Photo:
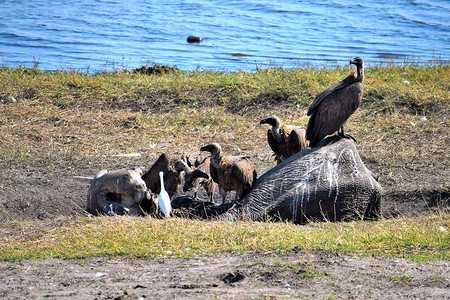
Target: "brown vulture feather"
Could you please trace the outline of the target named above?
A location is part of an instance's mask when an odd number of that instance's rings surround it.
[[[356,65],[357,72],[349,75],[342,81],[332,85],[317,95],[307,112],[307,116],[311,116],[308,123],[306,131],[306,139],[309,140],[309,146],[314,147],[325,137],[339,130],[339,135],[343,137],[353,137],[345,134],[343,126],[349,117],[355,112],[359,105],[363,94],[364,66],[363,59],[359,57],[355,57],[350,63]]]
[[[200,149],[202,151],[207,151],[211,153],[210,160],[210,174],[213,180],[218,184],[220,193],[222,197],[222,203],[225,203],[226,196],[228,191],[236,191],[236,199],[240,198],[249,190],[250,190],[256,180],[257,174],[253,165],[248,157],[240,156],[226,156],[222,154],[222,150],[219,144],[215,143],[205,146]]]
[[[210,156],[196,156],[194,160],[192,160],[192,156],[183,155],[181,160],[177,161],[175,164],[175,169],[179,172],[185,171],[184,180],[183,192],[193,189],[194,191],[194,199],[198,198],[197,197],[197,191],[199,186],[203,187],[207,193],[209,199],[212,203],[213,201],[215,189],[215,183],[210,175]]]
[[[281,123],[278,117],[274,116],[270,117],[262,120],[261,119],[260,124],[268,124],[272,126],[272,128],[268,129],[267,134],[268,143],[270,147],[273,151],[275,155],[278,164],[279,163],[298,152],[307,148],[307,142],[305,136],[305,131],[301,126],[286,125]]]

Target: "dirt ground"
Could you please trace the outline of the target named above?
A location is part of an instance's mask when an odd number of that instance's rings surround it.
[[[352,255],[333,254],[319,251],[305,252],[294,249],[282,254],[257,252],[235,253],[203,258],[183,259],[168,258],[162,259],[109,259],[99,258],[76,260],[51,259],[43,260],[30,260],[12,263],[0,262],[1,273],[0,296],[3,299],[68,299],[283,299],[287,298],[296,299],[449,299],[450,294],[449,269],[449,262],[439,262],[422,264],[400,259],[365,258]]]
[[[260,252],[230,253],[214,256],[189,259],[167,258],[153,259],[105,258],[29,260],[18,262],[0,262],[0,298],[7,299],[236,299],[450,299],[450,262],[446,261],[420,263],[396,258],[371,258],[354,255],[292,249],[283,253],[266,253]],[[38,222],[60,216],[83,216],[89,182],[74,180],[73,175],[93,176],[99,170],[84,170],[82,174],[74,170],[60,170],[49,172],[34,170],[3,169],[0,173],[0,222],[19,220],[34,220]],[[439,166],[426,170],[389,167],[368,164],[369,169],[379,175],[379,181],[385,189],[382,205],[383,214],[387,217],[395,217],[399,215],[417,216],[432,213],[449,205],[448,180],[450,171]],[[258,171],[260,175],[271,166],[261,165]],[[420,179],[420,185],[415,184]]]

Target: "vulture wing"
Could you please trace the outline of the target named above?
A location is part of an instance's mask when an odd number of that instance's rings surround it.
[[[292,149],[294,149],[296,153],[297,152],[304,150],[307,148],[307,142],[305,136],[305,130],[301,128],[295,128],[291,131],[290,136],[290,141]]]
[[[256,178],[256,172],[254,171],[254,167],[252,163],[246,158],[242,158],[234,160],[231,169],[232,173],[234,174],[239,181],[243,183],[245,190],[247,190],[251,188]]]
[[[359,82],[343,89],[337,90],[327,96],[326,99],[311,117],[308,123],[306,134],[307,137],[310,142],[310,146],[314,146],[326,136],[336,132],[355,111],[357,108],[362,97],[362,86]]]
[[[170,169],[169,163],[169,159],[167,158],[166,154],[163,153],[147,172],[142,176],[142,178],[146,184],[147,188],[149,188],[153,193],[158,194],[159,194],[160,190],[160,183],[159,172],[164,172],[164,174],[168,173]]]
[[[339,82],[334,84],[330,86],[326,89],[317,95],[313,102],[308,109],[307,114],[307,116],[310,116],[316,109],[319,105],[321,103],[328,97],[334,93],[348,86],[349,85],[347,79],[347,78]]]
[[[178,173],[174,171],[170,165],[167,155],[163,153],[153,165],[142,177],[147,186],[154,194],[159,194],[161,189],[160,184],[159,172],[164,172],[165,188],[171,198],[175,193],[176,193],[181,182],[181,178]]]
[[[211,178],[212,178],[214,182],[219,183],[219,178],[217,169],[211,164],[210,165],[210,172]]]

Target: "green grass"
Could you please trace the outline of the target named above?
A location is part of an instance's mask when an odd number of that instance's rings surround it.
[[[141,258],[150,258],[164,256],[192,257],[218,254],[224,252],[238,252],[251,250],[282,251],[296,247],[303,250],[320,249],[333,252],[356,253],[366,255],[403,257],[415,260],[450,259],[450,213],[416,218],[384,219],[376,222],[322,223],[313,223],[307,226],[300,226],[289,223],[200,221],[177,218],[160,220],[149,217],[129,217],[63,218],[53,220],[41,227],[34,222],[12,222],[0,225],[2,233],[0,240],[0,258],[6,260],[19,260],[27,258],[48,258],[55,257],[66,258],[98,256],[118,256],[122,255]],[[309,269],[304,276],[320,276]]]

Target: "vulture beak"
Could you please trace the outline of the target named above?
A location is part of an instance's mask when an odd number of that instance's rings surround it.
[[[356,57],[352,59],[351,59],[349,63],[352,64],[357,65],[357,66],[362,64],[362,59],[360,57]]]
[[[210,149],[210,145],[206,145],[208,146],[204,146],[200,148],[200,151],[209,151]]]
[[[277,122],[277,119],[274,117],[270,117],[266,118],[260,121],[260,124],[268,124],[272,126],[276,126]]]

